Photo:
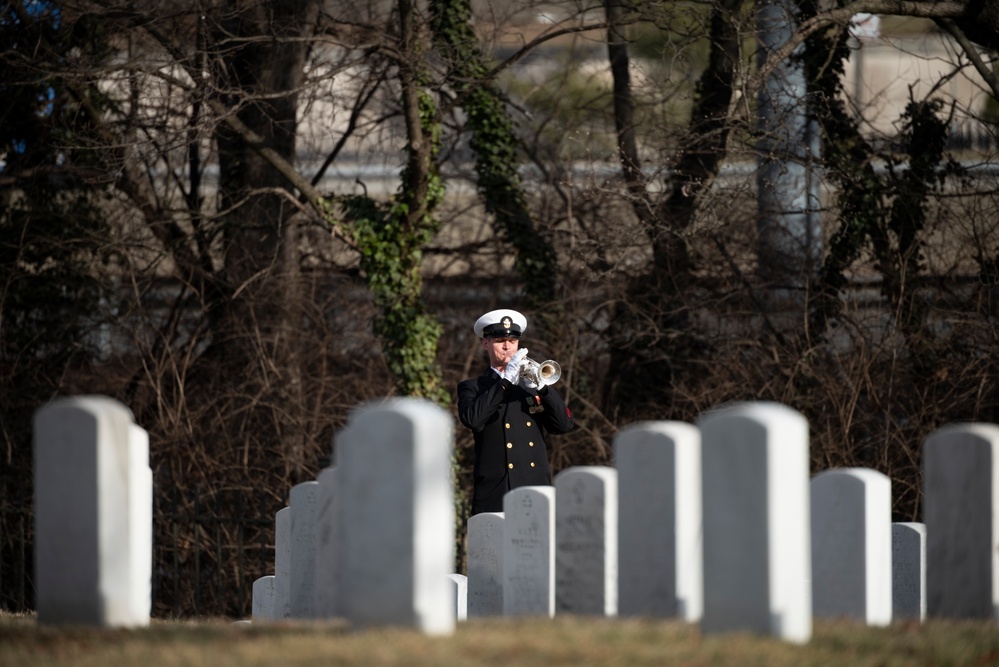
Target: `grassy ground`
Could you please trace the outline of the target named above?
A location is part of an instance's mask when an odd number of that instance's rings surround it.
[[[387,629],[353,632],[338,624],[242,626],[211,619],[196,622],[154,621],[149,628],[128,631],[39,626],[32,616],[0,615],[0,667],[37,667],[56,666],[225,667],[325,665],[378,667],[392,665],[447,667],[452,666],[532,667],[617,665],[622,666],[798,667],[999,666],[999,627],[996,623],[931,621],[924,624],[896,624],[889,628],[867,628],[855,623],[816,621],[811,642],[801,647],[765,637],[738,634],[701,636],[696,627],[675,621],[573,618],[476,620],[460,624],[452,637],[430,638],[409,630]]]

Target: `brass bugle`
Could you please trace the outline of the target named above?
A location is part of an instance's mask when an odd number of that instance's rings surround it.
[[[524,357],[521,368],[521,377],[526,378],[536,384],[540,387],[556,383],[560,379],[561,373],[561,369],[558,363],[553,360],[547,360],[540,363],[527,357]]]

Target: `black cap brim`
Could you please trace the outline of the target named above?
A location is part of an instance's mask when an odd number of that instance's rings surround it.
[[[509,327],[504,327],[502,323],[497,323],[485,327],[482,331],[482,338],[520,338],[522,333],[519,325],[513,324]]]

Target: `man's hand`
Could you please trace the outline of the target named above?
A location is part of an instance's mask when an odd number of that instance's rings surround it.
[[[519,384],[526,389],[533,391],[539,390],[539,385],[534,381],[527,376],[521,376]]]
[[[528,351],[525,347],[517,351],[506,365],[502,374],[503,378],[512,384],[516,384],[519,380],[522,362]]]

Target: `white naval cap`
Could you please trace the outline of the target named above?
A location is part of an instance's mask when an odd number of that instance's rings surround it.
[[[504,337],[519,338],[527,327],[527,321],[524,315],[516,311],[508,309],[497,309],[482,315],[475,323],[473,328],[476,335],[480,337]]]

